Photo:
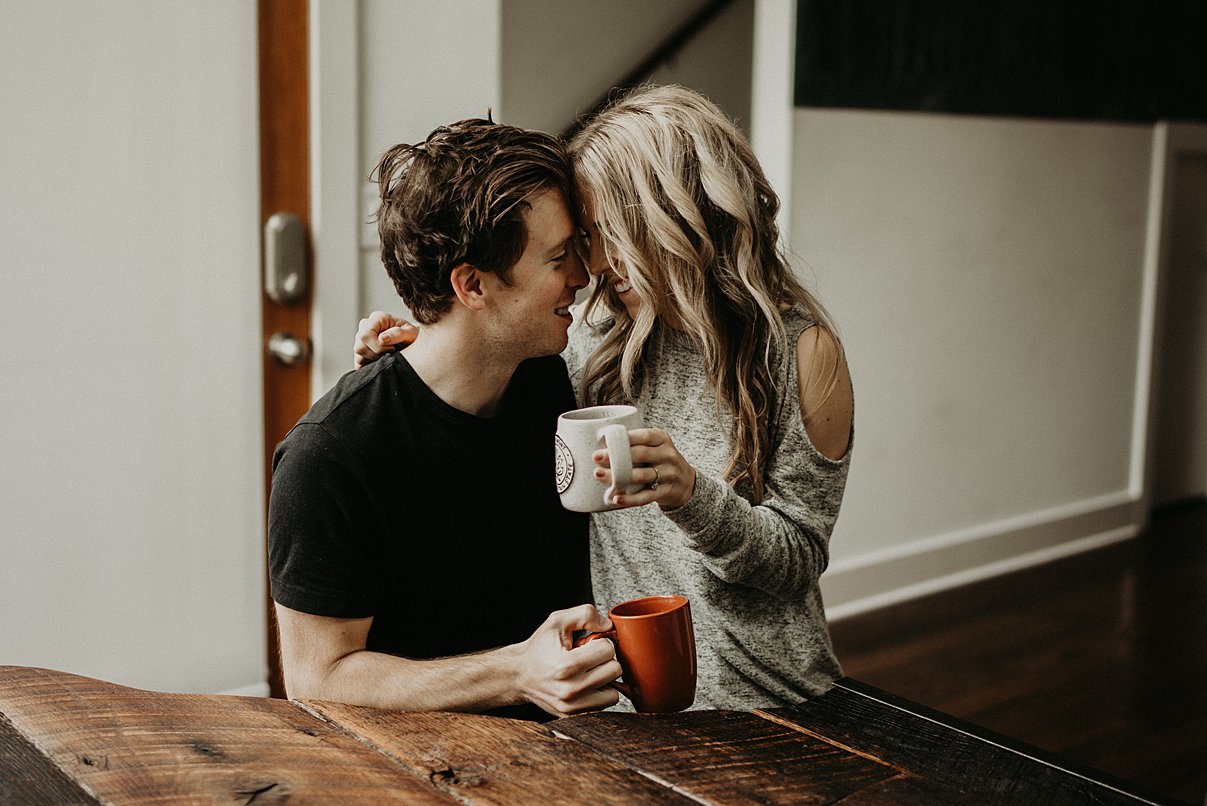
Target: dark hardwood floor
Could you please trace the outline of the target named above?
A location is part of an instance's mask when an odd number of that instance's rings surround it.
[[[1120,544],[835,622],[830,626],[836,653],[851,677],[1133,783],[1150,792],[1200,806],[1207,796],[1207,504],[1202,499],[1155,512],[1145,534]]]

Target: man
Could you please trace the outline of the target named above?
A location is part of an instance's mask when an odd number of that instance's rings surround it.
[[[401,297],[422,327],[412,345],[340,380],[297,424],[275,453],[269,524],[271,584],[278,619],[286,690],[290,697],[324,699],[395,709],[480,711],[537,718],[611,706],[618,695],[606,686],[621,674],[609,642],[597,641],[573,649],[573,632],[611,626],[589,602],[586,517],[563,510],[554,489],[551,440],[557,415],[576,406],[560,354],[572,321],[568,308],[589,279],[573,245],[576,229],[569,205],[573,194],[568,161],[556,138],[479,119],[438,128],[421,144],[395,146],[383,156],[376,170],[382,200],[378,215],[383,261]]]

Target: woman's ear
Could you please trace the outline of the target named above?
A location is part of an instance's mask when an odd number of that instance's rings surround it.
[[[469,263],[462,263],[451,269],[450,280],[453,290],[461,304],[471,309],[481,309],[484,305],[483,282],[483,273]]]

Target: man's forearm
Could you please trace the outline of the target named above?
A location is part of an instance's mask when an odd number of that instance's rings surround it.
[[[415,660],[364,650],[353,651],[323,668],[296,669],[284,668],[287,695],[294,699],[319,699],[396,710],[436,710],[477,712],[525,701],[516,683],[516,647],[502,647],[479,653],[435,659]]]
[[[416,660],[365,650],[372,618],[345,619],[308,614],[276,604],[286,691],[291,698],[328,700],[396,710],[481,711],[530,701],[550,714],[564,714],[611,706],[618,697],[608,686],[621,674],[609,641],[599,641],[574,649],[572,636],[578,630],[601,631],[612,625],[589,604],[554,612],[526,641],[477,653],[429,660]]]

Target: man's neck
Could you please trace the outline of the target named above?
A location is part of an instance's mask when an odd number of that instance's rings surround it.
[[[405,349],[404,356],[420,378],[436,395],[453,408],[476,416],[489,417],[493,416],[518,364],[513,360],[503,359],[471,336],[461,329],[441,324],[421,327],[415,341]]]

